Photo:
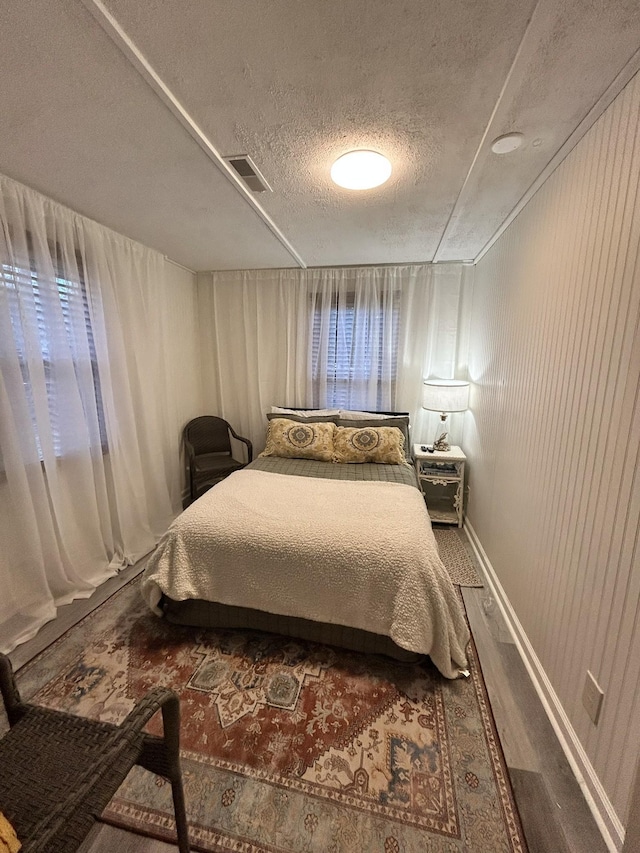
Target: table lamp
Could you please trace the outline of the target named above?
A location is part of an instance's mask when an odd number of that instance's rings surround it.
[[[447,440],[448,430],[448,415],[452,412],[462,412],[468,408],[470,382],[458,380],[424,379],[422,390],[422,406],[425,410],[440,412],[440,422],[433,445],[433,450],[444,451],[450,451],[450,446]]]

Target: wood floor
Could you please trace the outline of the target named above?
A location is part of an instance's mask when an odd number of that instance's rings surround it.
[[[522,822],[530,853],[606,853],[607,848],[566,759],[495,601],[486,586],[482,588],[463,588],[462,592]],[[139,564],[102,585],[90,599],[76,602],[61,609],[59,617],[40,631],[37,637],[15,650],[10,656],[15,669],[24,664],[141,570],[143,565]],[[175,853],[176,847],[108,826],[98,824],[82,845],[81,853]],[[481,570],[468,546],[469,553],[480,575]],[[464,532],[459,533],[466,544]]]
[[[481,589],[463,588],[463,595],[499,735],[530,853],[606,853],[607,848],[517,650],[503,622],[497,606],[486,587]]]

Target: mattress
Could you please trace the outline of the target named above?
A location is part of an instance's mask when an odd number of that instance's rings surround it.
[[[142,582],[150,605],[172,622],[205,627],[253,628],[408,660],[429,653],[443,674],[451,678],[467,665],[464,650],[469,636],[461,606],[439,556],[415,473],[411,465],[345,464],[275,457],[261,457],[207,492],[178,518],[149,562]],[[318,480],[316,486],[304,485],[310,478]]]
[[[250,469],[259,470],[287,475],[349,481],[366,481],[399,483],[419,487],[415,469],[410,465],[392,465],[371,463],[353,464],[338,464],[330,462],[302,459],[269,456],[259,457],[246,467]]]

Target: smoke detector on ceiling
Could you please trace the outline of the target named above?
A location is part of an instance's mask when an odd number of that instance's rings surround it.
[[[248,155],[236,155],[223,158],[232,168],[252,192],[259,192],[272,191],[272,189],[259,171],[255,164]]]
[[[498,137],[492,142],[491,148],[494,153],[499,154],[504,154],[512,152],[521,146],[524,138],[522,133],[518,132],[511,132]]]

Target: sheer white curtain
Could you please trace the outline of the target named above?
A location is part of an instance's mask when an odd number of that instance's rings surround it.
[[[174,421],[164,379],[165,369],[162,341],[168,329],[153,292],[164,276],[164,258],[64,208],[7,178],[0,177],[0,586],[0,649],[6,651],[33,635],[42,623],[55,616],[56,606],[87,594],[126,563],[133,563],[152,548],[179,508],[178,440],[169,430]]]
[[[410,411],[416,436],[427,435],[429,415],[420,408],[422,376],[453,377],[458,356],[459,333],[458,322],[463,265],[424,265],[384,267],[226,272],[199,274],[198,293],[205,402],[210,412],[220,414],[256,443],[258,451],[265,443],[265,413],[274,405]]]

